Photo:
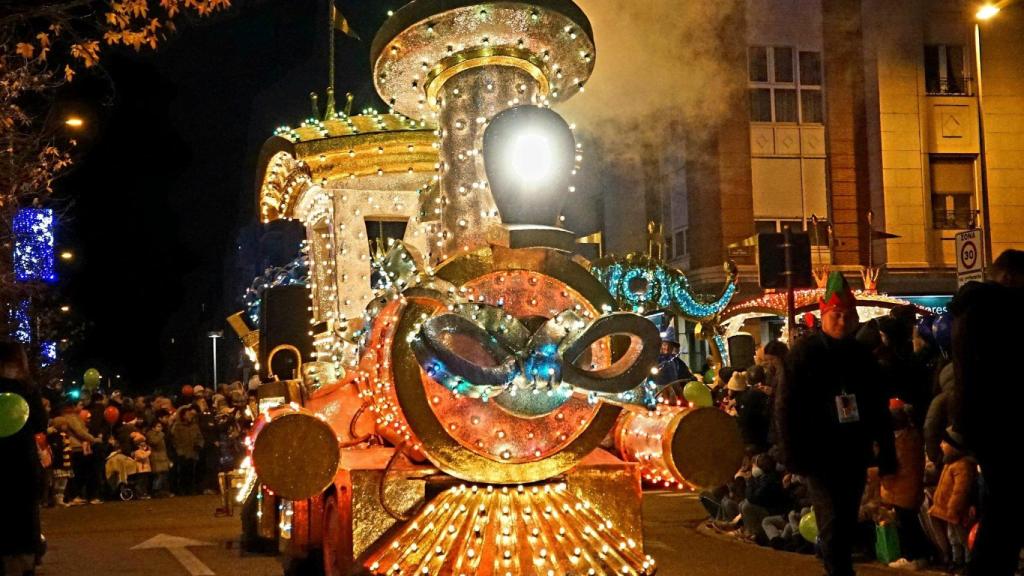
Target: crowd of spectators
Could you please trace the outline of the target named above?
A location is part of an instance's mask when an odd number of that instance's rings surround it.
[[[977,522],[979,503],[979,469],[961,434],[952,428],[954,372],[951,356],[951,334],[948,326],[933,327],[934,322],[949,322],[949,318],[917,320],[915,310],[905,306],[860,326],[856,337],[861,345],[871,350],[879,367],[880,381],[875,383],[888,400],[888,416],[895,452],[895,466],[880,472],[877,461],[869,470],[858,516],[859,526],[855,554],[869,559],[881,553],[876,538],[887,529],[898,533],[899,557],[878,558],[891,566],[915,570],[934,565],[960,574],[970,555],[970,532]],[[730,367],[720,368],[711,387],[717,407],[735,416],[748,452],[742,468],[730,483],[704,493],[701,498],[711,517],[712,526],[767,547],[814,554],[816,545],[800,535],[799,523],[812,509],[806,478],[787,469],[775,418],[779,386],[786,373],[788,345],[773,339],[758,350],[755,365],[740,370]]]
[[[187,386],[175,397],[161,395],[128,397],[118,390],[107,392],[96,391],[77,401],[44,390],[43,404],[48,420],[47,432],[36,435],[37,448],[44,472],[43,505],[48,507],[97,504],[114,499],[142,499],[219,493],[218,474],[236,469],[245,456],[244,437],[256,413],[255,398],[237,382],[230,385],[220,385],[217,390]]]

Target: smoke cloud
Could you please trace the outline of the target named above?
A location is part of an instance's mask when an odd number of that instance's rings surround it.
[[[606,132],[620,136],[622,127],[649,130],[668,120],[681,120],[692,128],[712,122],[726,114],[746,113],[728,108],[726,94],[741,87],[735,71],[724,62],[723,53],[746,45],[745,29],[728,26],[730,18],[740,15],[745,8],[745,0],[576,0],[590,19],[594,29],[597,56],[595,72],[583,92],[558,108],[586,132]],[[611,130],[601,130],[601,126],[609,126]]]

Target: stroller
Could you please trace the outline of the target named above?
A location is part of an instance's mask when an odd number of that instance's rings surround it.
[[[105,475],[108,488],[123,501],[129,501],[135,498],[137,491],[135,480],[138,470],[138,466],[135,460],[119,451],[115,450],[107,457],[105,465]]]

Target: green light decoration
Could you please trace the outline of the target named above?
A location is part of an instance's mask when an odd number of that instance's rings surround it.
[[[734,266],[730,262],[726,287],[717,298],[706,298],[694,294],[688,280],[684,274],[660,261],[641,254],[632,254],[619,258],[606,258],[595,263],[591,270],[592,274],[606,286],[621,308],[642,314],[648,314],[660,311],[669,311],[695,321],[706,321],[712,319],[723,311],[737,292],[737,274]]]

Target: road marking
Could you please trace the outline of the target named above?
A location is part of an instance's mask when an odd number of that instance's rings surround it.
[[[162,549],[168,550],[171,554],[186,570],[192,576],[215,576],[214,572],[197,557],[186,548],[191,547],[212,546],[212,543],[199,541],[165,534],[160,534],[131,548],[131,550]]]

